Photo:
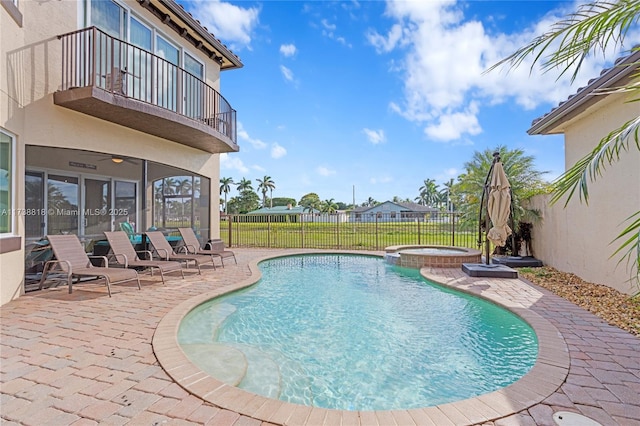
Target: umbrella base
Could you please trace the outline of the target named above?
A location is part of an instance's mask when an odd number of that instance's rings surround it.
[[[530,256],[523,257],[515,256],[508,256],[504,257],[493,257],[491,261],[495,264],[505,265],[509,267],[515,268],[522,267],[542,267],[543,265],[542,261]]]
[[[508,278],[518,278],[518,272],[514,269],[505,265],[490,264],[490,265],[471,263],[464,263],[461,268],[463,272],[472,277]]]

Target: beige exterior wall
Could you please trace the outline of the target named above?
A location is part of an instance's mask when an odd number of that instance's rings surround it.
[[[23,16],[22,27],[4,9],[0,7],[0,127],[16,135],[15,208],[24,208],[25,145],[32,145],[78,149],[123,155],[170,165],[211,179],[210,203],[211,209],[210,225],[212,238],[219,238],[219,154],[211,154],[173,142],[136,131],[54,105],[53,94],[61,86],[61,43],[55,36],[85,27],[82,7],[83,1],[59,1],[51,2],[19,1],[19,9]],[[15,217],[14,234],[22,237],[22,249],[0,255],[0,306],[23,293],[24,275],[24,217]],[[182,39],[134,1],[119,2],[125,4],[140,18],[159,30],[163,36],[204,62],[207,83],[219,91],[220,68],[217,64]],[[96,174],[108,175],[109,166],[105,164]],[[44,164],[52,168],[55,158]]]
[[[632,271],[624,262],[618,265],[619,256],[609,259],[621,243],[613,240],[629,223],[624,220],[640,209],[640,152],[632,145],[630,151],[622,153],[620,161],[606,168],[602,175],[589,184],[589,204],[581,203],[577,192],[565,209],[565,199],[550,207],[547,197],[536,197],[533,201],[533,207],[541,209],[543,222],[534,226],[533,235],[533,248],[535,256],[548,265],[560,270],[574,273],[587,281],[607,285],[625,293],[631,293],[639,290],[629,280]],[[577,161],[592,151],[599,141],[615,128],[640,115],[640,103],[625,103],[622,95],[610,95],[576,118],[563,125],[565,136],[565,166],[567,170]]]

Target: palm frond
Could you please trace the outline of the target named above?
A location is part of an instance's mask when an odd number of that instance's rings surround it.
[[[616,238],[613,242],[620,240],[625,240],[610,257],[614,257],[623,252],[625,252],[618,262],[618,265],[626,259],[628,264],[630,261],[632,265],[632,269],[636,271],[635,281],[640,283],[640,269],[638,269],[638,265],[640,265],[640,211],[638,211],[625,220],[630,221],[635,218]]]
[[[511,68],[519,67],[529,56],[533,57],[531,71],[539,61],[544,72],[560,67],[561,71],[558,78],[573,69],[571,81],[574,81],[581,66],[586,57],[597,52],[603,52],[606,46],[620,46],[627,32],[640,20],[640,2],[633,0],[621,0],[617,1],[597,1],[581,5],[576,11],[552,26],[549,31],[535,38],[528,44],[522,47],[509,56],[489,68],[486,73],[506,64]],[[543,58],[543,53],[549,49],[553,50],[551,54]],[[552,47],[556,42],[560,45]]]
[[[576,191],[579,191],[580,200],[588,204],[589,193],[588,188],[588,183],[594,181],[601,176],[607,165],[610,165],[619,160],[622,151],[629,151],[630,141],[634,141],[637,148],[640,152],[640,116],[625,123],[619,128],[613,131],[603,138],[593,151],[580,160],[557,179],[552,185],[554,194],[551,199],[551,205],[555,203],[568,193],[567,199],[565,203],[565,208]]]

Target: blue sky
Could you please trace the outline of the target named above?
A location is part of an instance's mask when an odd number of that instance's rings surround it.
[[[502,145],[522,149],[536,159],[536,165],[551,181],[564,170],[563,137],[526,135],[532,120],[543,115],[610,64],[620,51],[588,59],[574,85],[552,73],[543,74],[526,64],[508,72],[504,69],[487,74],[483,71],[535,37],[577,7],[575,2],[539,1],[261,1],[224,2],[207,0],[180,1],[182,5],[244,61],[244,68],[221,73],[221,92],[238,113],[240,152],[221,155],[221,177],[231,177],[238,183],[243,177],[254,181],[268,174],[276,184],[273,196],[299,199],[310,191],[318,194],[320,198],[352,203],[354,187],[357,205],[371,197],[380,202],[397,197],[414,199],[425,179],[434,179],[440,184],[458,176],[475,152]],[[632,33],[627,48],[640,39]]]

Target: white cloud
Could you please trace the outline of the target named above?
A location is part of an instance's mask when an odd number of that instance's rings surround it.
[[[386,37],[381,35],[374,31],[370,30],[366,36],[369,42],[377,49],[378,53],[382,53],[391,51],[398,45],[402,38],[403,29],[401,25],[395,23],[389,31]]]
[[[296,46],[293,44],[285,44],[281,45],[279,50],[282,55],[286,57],[290,57],[296,54],[297,50]]]
[[[233,170],[237,171],[241,173],[245,173],[249,172],[249,168],[245,166],[241,160],[236,156],[230,156],[223,152],[220,156],[220,166],[221,170]]]
[[[375,145],[380,143],[385,142],[386,138],[383,130],[382,129],[378,130],[372,130],[364,127],[363,132],[367,137],[369,141],[370,142]]]
[[[294,79],[293,73],[290,69],[283,65],[280,65],[280,68],[281,72],[286,80],[291,81],[295,80]]]
[[[455,180],[460,174],[457,168],[448,168],[443,171],[436,176],[435,180],[439,182],[447,182],[451,179],[453,178]]]
[[[279,159],[287,154],[287,150],[283,147],[277,143],[273,143],[271,149],[271,157],[275,159]]]
[[[322,31],[322,35],[336,41],[345,46],[351,48],[352,44],[347,41],[344,37],[336,34],[337,26],[338,25],[330,23],[327,19],[322,19],[321,22]]]
[[[554,23],[561,20],[575,5],[565,5],[566,9],[553,11],[536,23],[513,34],[488,32],[481,21],[464,17],[464,7],[454,0],[426,1],[389,0],[385,14],[395,21],[384,34],[371,29],[366,36],[378,53],[396,51],[404,56],[394,65],[404,80],[403,98],[390,103],[390,108],[407,119],[422,124],[427,136],[440,141],[453,141],[480,133],[482,129],[478,119],[481,107],[513,100],[523,108],[530,109],[545,103],[555,106],[591,78],[596,76],[605,64],[601,55],[588,58],[582,65],[582,69],[572,88],[568,75],[558,79],[558,72],[542,73],[538,67],[531,70],[531,58],[527,58],[519,67],[508,72],[499,69],[485,74],[485,70],[547,30]],[[639,39],[636,35],[627,39],[629,46]]]
[[[330,32],[332,32],[336,30],[337,26],[334,24],[329,23],[326,19],[322,19],[321,22],[322,27],[327,31]]]
[[[217,38],[230,45],[232,49],[250,48],[251,38],[251,34],[258,24],[260,9],[256,7],[245,8],[217,0],[193,0],[182,3],[186,9],[200,20],[203,26],[207,28]]]
[[[243,127],[242,122],[237,123],[238,128],[237,132],[238,134],[238,138],[245,141],[249,142],[254,149],[265,149],[268,145],[260,139],[251,138],[247,132]]]
[[[319,175],[327,177],[328,176],[336,174],[336,171],[323,166],[320,166],[316,168],[316,171]]]
[[[427,136],[438,141],[445,141],[459,140],[465,134],[476,135],[482,132],[477,116],[477,108],[473,102],[472,105],[468,110],[448,114],[446,113],[439,115],[436,122],[427,124],[424,131]]]

